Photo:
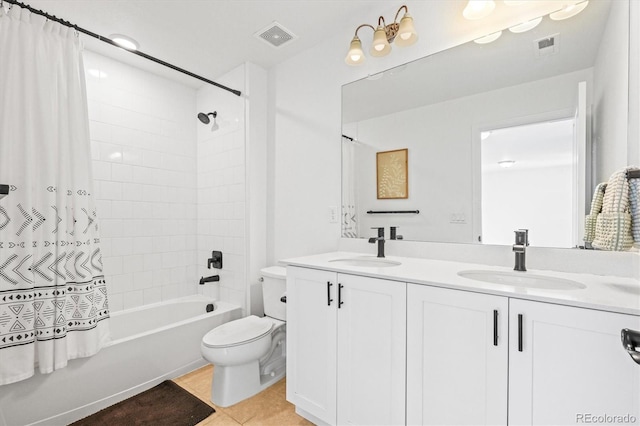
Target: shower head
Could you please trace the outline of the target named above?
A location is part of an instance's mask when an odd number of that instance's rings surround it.
[[[210,121],[209,115],[213,116],[213,125],[211,131],[215,131],[219,129],[219,127],[216,121],[217,114],[217,110],[213,112],[209,113],[199,113],[198,115],[198,119],[204,124],[209,124],[211,120]]]
[[[210,122],[209,115],[212,115],[215,122],[216,115],[217,117],[217,112],[213,111],[215,112],[207,113],[202,113],[202,112],[198,114],[198,119],[204,124],[209,124]]]

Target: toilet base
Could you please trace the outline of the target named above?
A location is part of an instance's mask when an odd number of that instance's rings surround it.
[[[213,378],[211,389],[211,401],[216,405],[224,408],[235,404],[254,395],[267,388],[281,379],[285,376],[286,368],[279,368],[271,372],[271,374],[261,376],[259,363],[257,360],[247,364],[232,366],[214,366]]]

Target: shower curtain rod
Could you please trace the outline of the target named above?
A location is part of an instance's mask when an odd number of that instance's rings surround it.
[[[134,51],[123,48],[108,38],[92,32],[55,16],[34,8],[27,4],[25,4],[15,0],[2,0],[0,3],[5,2],[28,10],[33,13],[44,17],[49,20],[57,22],[63,25],[74,29],[79,32],[116,47],[118,47],[136,55],[197,79],[204,82],[230,92],[238,96],[241,96],[241,91],[233,89],[210,80],[179,67],[137,50]]]

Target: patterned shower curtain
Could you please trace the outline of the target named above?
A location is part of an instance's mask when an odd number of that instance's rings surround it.
[[[353,238],[358,238],[358,233],[356,186],[356,143],[343,137],[342,142],[342,233],[342,237]]]
[[[86,92],[79,39],[73,30],[14,6],[6,14],[0,7],[0,184],[10,185],[9,194],[0,200],[0,385],[25,379],[33,375],[36,367],[44,374],[66,366],[69,359],[94,355],[108,339],[108,305],[92,185]]]

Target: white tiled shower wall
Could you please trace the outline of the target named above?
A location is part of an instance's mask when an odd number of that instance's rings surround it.
[[[91,52],[86,51],[84,55],[89,111],[93,164],[94,189],[101,226],[102,250],[111,310],[116,311],[182,296],[197,293],[196,247],[197,209],[196,170],[196,91],[182,85]]]
[[[200,113],[217,112],[218,131],[211,132],[211,126],[198,123],[197,140],[197,165],[198,211],[197,242],[198,276],[220,275],[220,280],[218,284],[208,283],[199,287],[199,292],[219,299],[246,307],[247,287],[246,267],[247,225],[246,217],[245,116],[245,99],[211,86],[205,86],[197,92],[197,108]],[[220,83],[243,92],[245,87],[245,64],[215,80]],[[223,251],[223,270],[206,269],[206,259],[210,257],[213,250]]]

